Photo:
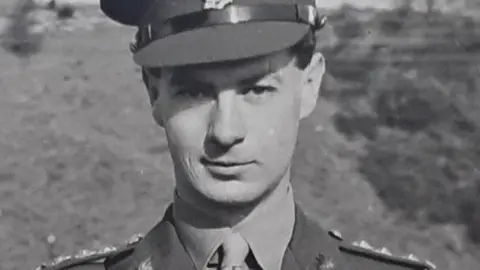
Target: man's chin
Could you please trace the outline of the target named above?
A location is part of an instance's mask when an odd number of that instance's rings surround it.
[[[256,201],[257,197],[257,196],[252,194],[238,193],[231,193],[227,194],[211,194],[210,199],[211,200],[217,203],[218,203],[226,205],[238,206],[250,204]]]
[[[212,189],[207,192],[205,192],[209,200],[219,204],[233,206],[243,206],[250,205],[258,201],[262,196],[262,192],[258,192],[262,189],[255,188],[246,184],[242,183],[225,183],[222,185],[227,187],[223,188],[218,188]],[[229,187],[227,186],[232,185]]]

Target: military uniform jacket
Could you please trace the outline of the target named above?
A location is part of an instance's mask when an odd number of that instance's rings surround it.
[[[322,270],[326,269],[337,270],[405,270],[409,269],[422,270],[436,269],[434,265],[429,262],[420,262],[413,256],[406,258],[394,257],[386,249],[376,250],[372,248],[365,242],[350,244],[345,244],[338,233],[332,231],[328,232],[322,229],[305,215],[297,205],[295,212],[295,225],[292,237],[283,258],[282,270]],[[120,248],[86,255],[78,257],[68,258],[49,266],[44,265],[38,269],[53,270],[196,270],[193,263],[178,237],[172,218],[172,207],[168,207],[163,219],[144,237],[135,242]]]

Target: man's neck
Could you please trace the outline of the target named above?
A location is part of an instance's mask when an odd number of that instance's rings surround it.
[[[264,269],[280,269],[282,262],[293,232],[295,221],[295,206],[289,178],[284,178],[272,191],[265,195],[263,199],[245,206],[216,204],[207,204],[197,201],[186,201],[188,194],[175,193],[173,207],[173,218],[180,238],[198,269],[202,269],[212,259],[212,255],[223,240],[225,236],[233,231],[238,233],[246,240],[257,263]]]

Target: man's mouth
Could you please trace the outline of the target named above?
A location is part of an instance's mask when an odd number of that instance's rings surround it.
[[[212,173],[218,175],[235,175],[240,173],[246,169],[250,165],[254,163],[253,161],[244,161],[222,160],[212,160],[204,158],[202,158],[201,163]]]
[[[229,167],[239,166],[246,165],[253,163],[253,161],[243,161],[225,160],[213,160],[205,158],[202,158],[201,161],[204,165],[218,166]]]

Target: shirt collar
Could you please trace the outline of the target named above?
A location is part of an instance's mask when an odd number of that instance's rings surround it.
[[[200,207],[190,204],[184,200],[176,193],[174,197],[173,210],[173,216],[180,238],[193,261],[197,269],[204,269],[209,261],[220,245],[225,234],[232,230],[239,232],[245,239],[249,245],[259,265],[264,269],[281,269],[282,260],[292,235],[295,221],[295,205],[291,188],[290,183],[281,183],[274,192],[244,219],[233,227],[219,226],[220,222],[213,216],[202,211]]]

